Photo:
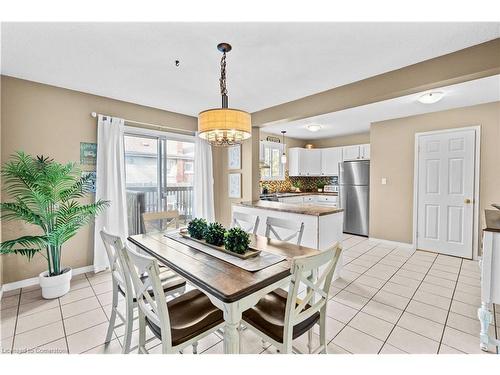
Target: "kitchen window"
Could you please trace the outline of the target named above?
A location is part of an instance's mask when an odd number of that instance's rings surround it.
[[[270,168],[261,168],[261,181],[270,181],[285,180],[285,171],[284,164],[281,163],[281,157],[285,148],[285,145],[280,143],[267,141],[260,141],[260,160],[266,164],[270,166]]]

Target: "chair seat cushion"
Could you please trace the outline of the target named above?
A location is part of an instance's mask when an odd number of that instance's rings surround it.
[[[283,343],[284,327],[286,304],[288,293],[280,288],[264,296],[254,307],[247,310],[243,313],[243,320],[279,343]],[[293,328],[292,338],[295,339],[311,329],[316,324],[320,317],[320,313],[316,312],[312,316],[297,324]],[[306,309],[310,307],[310,305],[306,305]]]
[[[161,280],[164,293],[167,294],[170,292],[182,287],[185,287],[186,281],[175,273],[169,269],[160,273],[160,280]],[[118,283],[118,289],[121,294],[125,297],[125,292]],[[148,276],[144,275],[140,277],[143,282]],[[153,297],[153,291],[151,287],[149,290],[149,294]],[[136,298],[134,297],[132,302],[136,302]]]
[[[224,322],[223,316],[223,312],[212,304],[208,297],[199,290],[192,290],[172,300],[167,303],[171,329],[172,341],[173,346],[179,345]],[[157,338],[161,339],[161,329],[153,322],[146,317],[146,322]]]

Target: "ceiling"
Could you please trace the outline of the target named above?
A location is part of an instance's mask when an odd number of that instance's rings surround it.
[[[287,131],[286,135],[293,138],[309,140],[320,139],[365,132],[369,131],[370,123],[374,122],[432,112],[496,101],[500,101],[500,75],[488,77],[432,90],[431,91],[442,91],[445,95],[439,102],[432,104],[422,104],[416,100],[423,94],[428,91],[387,100],[306,119],[291,122],[272,125],[261,128],[261,130],[272,134],[279,134],[283,130]],[[316,132],[311,132],[305,127],[310,124],[317,124],[322,125],[322,129]]]
[[[234,46],[227,59],[227,78],[230,106],[253,112],[464,48],[499,37],[499,23],[462,23],[123,23],[2,23],[1,70],[2,74],[95,94],[195,116],[201,110],[220,106],[218,79],[220,56],[215,46],[224,40]],[[180,60],[180,67],[175,66],[175,59]]]

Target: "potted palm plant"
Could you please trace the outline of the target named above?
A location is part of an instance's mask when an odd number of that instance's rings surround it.
[[[57,298],[69,292],[72,272],[70,267],[63,267],[61,260],[61,251],[64,243],[74,236],[81,227],[87,224],[107,206],[110,202],[101,200],[88,204],[82,204],[79,199],[85,197],[90,191],[92,181],[90,175],[82,176],[75,163],[60,164],[51,159],[41,156],[33,157],[22,152],[18,152],[2,168],[1,173],[5,191],[12,198],[11,202],[0,203],[2,220],[20,220],[38,227],[38,234],[25,235],[18,238],[4,241],[0,245],[0,254],[14,253],[22,255],[30,259],[37,254],[41,254],[47,260],[48,270],[38,275],[43,298]]]

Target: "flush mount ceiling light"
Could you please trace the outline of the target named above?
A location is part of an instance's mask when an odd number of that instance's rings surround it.
[[[312,131],[310,132],[315,132],[319,131],[322,127],[322,125],[316,124],[311,124],[306,126],[307,130]]]
[[[417,100],[421,103],[426,104],[431,104],[435,103],[439,101],[444,97],[444,93],[440,91],[433,91],[424,94],[420,96]]]
[[[230,44],[226,43],[220,43],[217,47],[223,54],[221,61],[221,67],[220,88],[222,99],[222,108],[218,109],[211,109],[199,113],[198,118],[198,125],[199,137],[206,140],[211,144],[217,146],[228,146],[240,143],[245,140],[251,137],[251,117],[249,113],[240,110],[228,108],[228,99],[226,85],[226,55],[232,48]]]

